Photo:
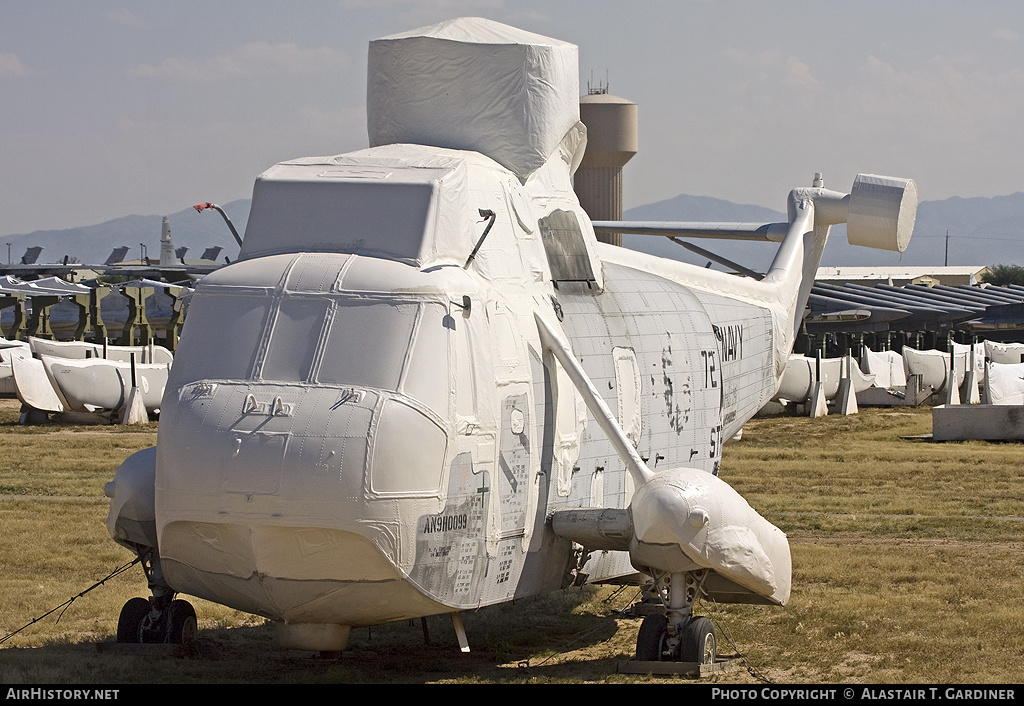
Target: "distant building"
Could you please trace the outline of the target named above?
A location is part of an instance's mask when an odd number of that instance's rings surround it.
[[[902,286],[914,284],[954,286],[979,284],[982,276],[991,271],[986,266],[968,266],[906,267],[842,266],[840,267],[821,267],[817,270],[816,281],[838,284],[858,284],[868,286],[879,284]]]

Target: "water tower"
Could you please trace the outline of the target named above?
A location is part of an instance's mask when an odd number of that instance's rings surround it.
[[[591,90],[580,99],[580,117],[587,129],[587,148],[581,163],[574,176],[574,188],[581,205],[592,220],[621,220],[623,207],[623,183],[622,168],[637,151],[638,139],[638,106],[634,102],[608,94],[606,89]],[[621,245],[622,237],[620,233],[608,233],[597,237],[604,242]]]

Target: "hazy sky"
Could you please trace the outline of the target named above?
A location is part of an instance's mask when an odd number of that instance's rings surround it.
[[[352,151],[366,146],[365,103],[367,42],[457,16],[481,16],[579,45],[581,93],[590,81],[640,105],[640,151],[626,167],[626,208],[687,193],[784,210],[786,193],[822,172],[828,187],[847,192],[858,171],[915,178],[922,200],[1011,194],[1024,188],[1024,4],[1017,0],[971,2],[939,0],[779,1],[679,0],[659,2],[513,0],[202,0],[0,0],[0,236],[99,223],[128,214],[165,215],[202,201],[226,202],[250,196],[254,177],[279,160]]]

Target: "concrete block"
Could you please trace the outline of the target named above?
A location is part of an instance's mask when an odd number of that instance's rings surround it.
[[[973,405],[936,406],[932,408],[933,426],[932,438],[936,441],[967,440],[1024,440],[1024,406],[1012,405],[995,405],[979,404]]]

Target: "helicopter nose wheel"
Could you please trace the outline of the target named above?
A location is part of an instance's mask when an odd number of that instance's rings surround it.
[[[157,599],[148,600],[137,596],[127,601],[120,612],[117,628],[117,643],[164,643],[191,646],[198,641],[197,617],[193,606],[185,600],[173,600],[168,603]]]
[[[717,658],[717,641],[711,620],[703,616],[691,617],[673,631],[669,630],[668,620],[664,614],[656,613],[644,617],[637,639],[636,656],[637,661],[691,662],[705,665],[714,663]]]

